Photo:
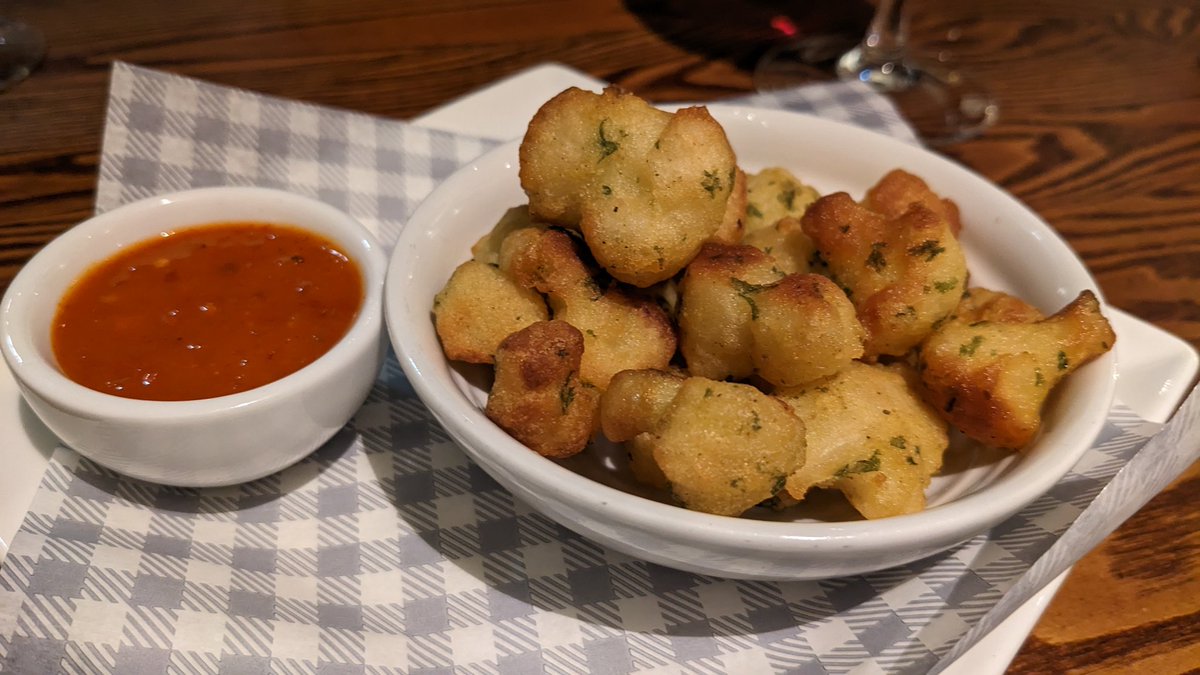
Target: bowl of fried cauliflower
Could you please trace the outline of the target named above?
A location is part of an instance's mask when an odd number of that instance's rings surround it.
[[[819,579],[881,570],[942,552],[1003,521],[1052,487],[1096,438],[1111,403],[1115,380],[1114,335],[1085,266],[1052,229],[1008,194],[962,167],[912,145],[839,123],[786,112],[720,105],[662,110],[612,87],[599,93],[569,88],[540,107],[523,137],[485,154],[438,186],[412,216],[393,253],[384,296],[388,328],[400,362],[424,404],[474,461],[524,502],[572,530],[632,556],[693,572],[738,578]]]

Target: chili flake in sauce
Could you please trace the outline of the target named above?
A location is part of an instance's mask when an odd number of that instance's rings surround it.
[[[52,327],[52,347],[60,368],[70,379],[91,389],[127,398],[167,401],[211,398],[255,388],[289,375],[320,357],[345,335],[361,307],[364,295],[362,276],[356,263],[324,237],[296,228],[264,223],[240,222],[213,224],[171,232],[133,246],[89,269],[62,297]]]

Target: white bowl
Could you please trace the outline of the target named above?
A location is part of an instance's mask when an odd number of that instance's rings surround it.
[[[385,312],[393,344],[413,387],[448,433],[494,478],[533,507],[567,527],[622,552],[671,567],[717,576],[778,579],[818,579],[873,571],[910,562],[950,548],[1003,521],[1052,487],[1076,462],[1098,434],[1111,403],[1116,362],[1111,352],[1073,374],[1051,398],[1041,436],[1021,454],[1003,454],[968,445],[947,456],[948,467],[928,489],[929,508],[921,513],[873,521],[804,519],[792,513],[764,518],[799,518],[785,522],[712,516],[652,500],[618,464],[586,458],[560,463],[539,456],[508,436],[482,413],[487,394],[445,360],[431,321],[432,300],[456,266],[469,257],[468,247],[494,224],[505,209],[527,201],[518,184],[517,143],[513,141],[477,159],[439,186],[415,212],[394,249],[385,290]],[[756,171],[769,166],[784,166],[825,193],[843,189],[858,197],[891,168],[902,167],[924,178],[936,192],[957,200],[964,224],[962,238],[974,284],[1013,292],[1045,311],[1056,311],[1085,289],[1098,289],[1079,259],[1043,221],[1010,196],[971,171],[914,146],[855,127],[786,112],[716,105],[708,108],[723,125],[744,169]]]
[[[381,300],[386,258],[372,234],[347,214],[315,200],[282,191],[255,188],[225,187],[185,191],[132,203],[86,221],[68,230],[35,255],[14,279],[0,303],[0,349],[31,409],[64,443],[102,465],[137,478],[165,484],[197,487],[227,485],[251,480],[276,472],[309,454],[345,424],[365,398],[381,366],[386,344],[383,338]],[[245,392],[202,400],[164,402],[128,399],[95,391],[71,381],[58,370],[50,345],[50,328],[59,300],[67,289],[87,268],[126,247],[172,229],[225,221],[253,221],[292,225],[322,235],[339,245],[358,263],[364,279],[363,305],[346,335],[323,356],[291,375]]]

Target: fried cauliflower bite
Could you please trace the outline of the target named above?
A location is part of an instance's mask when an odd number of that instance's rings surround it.
[[[760,249],[773,258],[777,268],[785,274],[804,273],[811,271],[819,271],[812,268],[815,250],[812,240],[803,232],[800,221],[791,217],[784,217],[772,226],[757,229],[746,234],[741,243]]]
[[[952,318],[961,322],[969,324],[981,321],[988,321],[1004,323],[1031,323],[1045,319],[1044,314],[1021,299],[1003,292],[994,291],[980,287],[975,287],[967,290],[961,298]]]
[[[545,225],[534,221],[530,215],[527,204],[508,209],[490,232],[479,239],[471,248],[472,258],[479,262],[492,265],[499,265],[501,248],[505,239],[516,231],[527,228],[536,230],[545,229]]]
[[[813,188],[804,184],[786,169],[774,167],[747,176],[747,200],[745,228],[747,235],[759,230],[771,227],[784,218],[799,218],[809,206],[819,198],[819,193]]]
[[[548,319],[546,304],[537,292],[521,287],[495,267],[471,259],[459,266],[454,272],[444,288],[434,297],[433,308],[435,328],[447,358],[460,361],[489,364],[494,362],[495,353],[502,340],[510,334],[534,323]]]
[[[702,244],[723,229],[729,219],[727,207],[737,179],[736,158],[722,128],[703,107],[685,108],[673,114],[655,109],[638,97],[610,88],[599,95],[571,87],[543,105],[531,121],[520,147],[520,178],[533,218],[580,230],[597,262],[616,279],[643,288],[673,276],[695,256]]]
[[[863,201],[864,206],[889,218],[896,218],[904,214],[914,202],[929,209],[948,222],[952,233],[957,237],[962,228],[958,206],[951,200],[939,197],[928,186],[922,179],[901,169],[894,169],[883,177],[875,186],[868,190]]]
[[[751,314],[752,353],[756,375],[776,386],[796,386],[837,372],[863,354],[863,329],[857,318],[854,307],[841,289],[826,277],[814,274],[794,274],[759,290],[743,289],[742,295],[754,304]]]
[[[934,325],[953,312],[965,287],[967,272],[965,257],[947,219],[919,203],[912,203],[901,215],[889,217],[856,203],[845,193],[837,193],[820,198],[804,214],[801,224],[828,265],[832,278],[843,287],[854,304],[867,336],[865,355],[869,360],[884,355],[901,356],[921,342],[932,330]]]
[[[787,479],[787,494],[801,501],[813,487],[838,489],[865,518],[874,519],[921,511],[925,505],[925,491],[931,476],[941,468],[942,457],[948,445],[947,427],[935,411],[920,398],[915,374],[909,367],[873,365],[856,362],[834,375],[802,387],[782,389],[775,394],[791,406],[806,428],[806,462]]]
[[[622,371],[613,377],[606,391],[609,395],[601,397],[600,418],[601,429],[606,438],[614,442],[626,442],[643,433],[653,430],[669,408],[683,383],[688,377],[660,370],[644,369]]]
[[[1115,342],[1115,334],[1100,310],[1096,296],[1085,290],[1073,301],[1053,316],[1039,320],[1023,322],[982,320],[969,323],[961,318],[947,322],[931,335],[922,346],[918,360],[927,399],[956,428],[977,441],[996,448],[1020,449],[1034,439],[1041,425],[1041,412],[1047,396],[1063,378],[1084,364],[1108,351]]]
[[[603,290],[582,258],[576,241],[567,233],[556,230],[538,230],[527,228],[515,232],[505,239],[500,252],[501,268],[522,286],[535,289],[546,295],[554,318],[571,324],[582,332],[585,346],[579,373],[584,381],[603,390],[615,373],[628,369],[666,368],[675,352],[677,343],[675,330],[665,312],[652,300],[635,295],[614,284]]]
[[[736,516],[781,491],[788,476],[804,463],[805,427],[785,403],[750,386],[692,377],[681,380],[665,374],[647,375],[627,372],[619,374],[601,400],[601,424],[603,429],[618,428],[620,438],[640,428],[645,428],[631,438],[633,461],[639,479],[657,469],[674,496],[687,508],[720,515]],[[641,412],[634,423],[614,418],[635,409]],[[651,403],[643,406],[613,401],[624,396]],[[662,403],[673,388],[674,394],[665,408]]]
[[[752,321],[752,305],[740,291],[776,283],[783,277],[771,258],[761,251],[750,246],[727,246],[707,244],[687,269],[679,285],[680,305],[678,315],[681,351],[691,374],[716,380],[749,378],[754,372]]]
[[[487,416],[520,442],[547,458],[564,458],[580,452],[591,439],[597,424],[600,392],[579,379],[579,364],[584,349],[582,336],[578,329],[562,321],[542,321],[534,324],[507,337],[501,344],[496,356],[495,378],[485,409]]]
[[[655,438],[652,433],[673,402],[686,378],[681,375],[655,370],[627,370],[617,374],[611,381],[600,401],[600,421],[602,433],[611,441],[626,444],[630,459],[630,470],[639,482],[661,489],[669,489],[669,482],[654,459],[653,452]]]
[[[852,305],[839,288],[825,277],[808,274],[782,276],[771,257],[754,247],[707,244],[686,271],[680,288],[681,306],[679,314],[682,353],[692,374],[713,379],[745,379],[756,374],[774,385],[795,385],[830,374],[862,354],[863,332]]]

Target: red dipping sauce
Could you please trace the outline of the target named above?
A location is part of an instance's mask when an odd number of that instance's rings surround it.
[[[359,266],[327,238],[296,228],[264,223],[240,222],[207,225],[180,230],[134,245],[88,270],[62,297],[52,327],[51,344],[60,369],[73,381],[95,390],[128,398],[165,401],[204,399],[236,393],[269,383],[296,371],[320,357],[346,334],[363,304],[364,288]]]

